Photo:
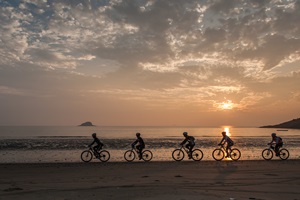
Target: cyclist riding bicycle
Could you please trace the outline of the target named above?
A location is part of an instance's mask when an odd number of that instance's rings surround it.
[[[98,153],[102,148],[104,144],[97,138],[96,133],[93,133],[92,136],[94,140],[89,146],[90,148],[94,143],[98,144],[93,147],[94,153],[96,157],[99,156],[99,153]]]
[[[276,156],[279,156],[279,152],[278,154],[280,148],[283,146],[283,141],[281,137],[277,136],[276,137],[276,133],[273,133],[271,134],[272,140],[269,144],[268,142],[268,145],[273,145],[271,144],[275,143],[275,147],[271,146],[274,150],[276,154]]]
[[[189,149],[189,151],[188,156],[190,160],[192,157],[192,150],[195,145],[195,138],[192,136],[188,136],[188,133],[187,132],[183,132],[183,136],[185,137],[184,141],[179,144],[182,146],[186,143],[187,143],[185,147]]]
[[[225,145],[223,144],[227,143],[226,150],[226,158],[230,157],[229,156],[228,149],[230,149],[234,144],[234,143],[230,137],[226,135],[226,132],[224,131],[223,130],[222,135],[223,137],[221,141],[218,145]]]
[[[140,133],[136,133],[136,135],[137,139],[133,142],[131,146],[132,146],[133,149],[135,146],[136,145],[136,148],[138,151],[140,161],[142,158],[142,151],[145,147],[145,144],[142,138]],[[137,145],[135,144],[139,144]]]

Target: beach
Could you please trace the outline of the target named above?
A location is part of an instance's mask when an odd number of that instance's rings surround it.
[[[299,171],[300,167],[300,160],[292,160],[282,161],[278,160],[268,161],[248,161],[223,161],[219,162],[215,161],[202,161],[198,162],[188,161],[179,162],[171,161],[146,163],[137,161],[132,163],[122,162],[94,163],[34,163],[0,164],[0,199],[31,200],[40,199],[78,200],[87,199],[140,199],[144,200],[151,199],[173,199],[177,200],[192,199],[226,199],[230,200],[247,199],[273,199],[283,199],[300,200],[300,175]]]

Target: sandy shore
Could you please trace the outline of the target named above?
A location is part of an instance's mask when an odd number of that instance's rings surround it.
[[[247,199],[273,199],[281,199],[300,200],[300,160],[289,160],[285,161],[224,161],[220,162],[212,161],[190,162],[155,162],[145,163],[141,162],[129,163],[122,162],[98,163],[65,163],[57,164],[53,163],[31,164],[0,164],[0,199],[28,200],[41,199],[45,200],[52,199],[66,200],[103,199],[116,199],[120,200],[133,199],[170,199],[174,200],[213,199],[226,199],[230,200]]]

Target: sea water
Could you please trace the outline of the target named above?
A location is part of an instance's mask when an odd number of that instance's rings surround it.
[[[131,148],[131,143],[136,139],[135,133],[140,132],[146,144],[146,149],[150,149],[153,153],[153,161],[172,161],[172,152],[184,139],[182,133],[186,131],[197,139],[195,148],[201,149],[204,154],[203,160],[213,160],[211,152],[215,149],[222,138],[221,132],[225,130],[235,142],[234,146],[241,150],[242,155],[241,160],[258,160],[262,159],[261,154],[262,150],[268,147],[267,145],[271,140],[271,133],[276,132],[284,141],[284,147],[290,151],[290,159],[299,159],[300,155],[299,151],[300,147],[300,130],[294,129],[286,129],[282,130],[247,127],[232,127],[228,126],[220,127],[127,127],[113,126],[115,127],[102,126],[93,126],[89,127],[73,126],[66,127],[56,126],[0,126],[0,163],[26,163],[49,162],[81,162],[80,155],[93,140],[91,134],[96,132],[99,139],[105,144],[104,149],[108,150],[111,156],[109,161],[124,162],[124,152]],[[93,162],[99,162],[96,158]],[[188,160],[186,155],[185,160]]]

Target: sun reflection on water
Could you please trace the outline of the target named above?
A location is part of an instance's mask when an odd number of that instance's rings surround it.
[[[230,130],[230,127],[224,127],[224,131],[225,131],[227,136],[231,136],[231,134],[229,130]]]

